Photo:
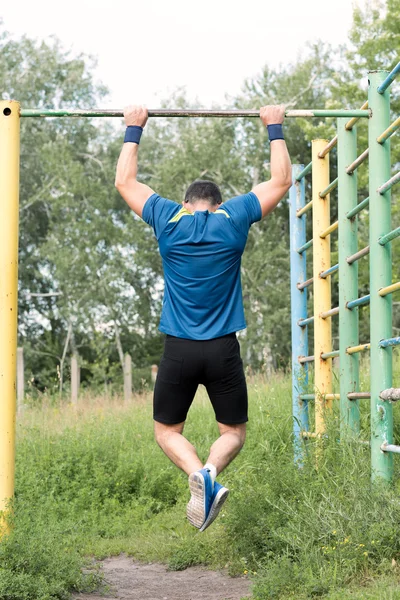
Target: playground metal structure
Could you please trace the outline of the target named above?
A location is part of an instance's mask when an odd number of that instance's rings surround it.
[[[293,166],[293,184],[290,190],[290,232],[293,418],[295,442],[295,459],[301,462],[302,438],[323,436],[326,429],[326,414],[335,400],[340,400],[340,419],[341,439],[351,436],[357,440],[360,432],[360,401],[370,400],[370,424],[371,474],[373,479],[391,480],[393,476],[393,453],[400,453],[400,446],[393,444],[393,401],[400,399],[400,390],[392,387],[392,348],[400,344],[400,337],[392,337],[392,294],[400,289],[400,281],[392,282],[391,242],[400,235],[400,227],[391,230],[391,188],[400,181],[400,171],[391,177],[390,138],[400,126],[400,117],[390,124],[390,102],[389,89],[400,69],[400,62],[391,72],[379,71],[369,73],[368,101],[361,108],[370,110],[368,125],[368,148],[357,157],[356,117],[349,119],[338,117],[337,134],[331,141],[315,139],[312,143],[312,161],[304,168]],[[370,294],[358,297],[358,260],[370,254]],[[357,168],[369,157],[369,197],[357,203]],[[358,251],[357,226],[358,214],[369,206],[369,245]],[[359,391],[359,353],[370,350],[370,391]],[[360,344],[358,307],[370,304],[370,340]],[[329,182],[329,152],[337,145],[338,178]],[[330,194],[336,187],[338,198],[338,220],[330,224]],[[339,357],[339,394],[334,394],[332,387],[332,359]],[[331,266],[330,235],[338,230],[338,263]],[[331,307],[331,277],[338,273],[339,306]],[[333,350],[331,318],[339,315],[339,350]],[[313,248],[313,277],[306,280],[306,250]],[[312,172],[312,200],[306,204],[304,177]],[[310,401],[315,401],[315,429],[310,432],[307,406]],[[314,326],[314,354],[309,356],[307,328],[312,322]],[[314,393],[308,393],[308,363],[314,363]],[[313,285],[313,316],[307,316],[307,288]],[[306,240],[306,213],[312,209],[312,240]]]
[[[390,178],[390,137],[400,126],[400,118],[390,125],[389,118],[389,86],[400,71],[400,62],[391,72],[383,71],[370,72],[368,100],[359,110],[288,110],[285,117],[338,117],[338,132],[333,140],[315,140],[312,144],[312,161],[304,168],[294,165],[294,183],[290,191],[293,400],[295,455],[299,459],[303,437],[320,436],[325,432],[325,415],[338,395],[332,393],[332,358],[340,355],[340,401],[342,434],[359,435],[359,399],[371,398],[371,460],[373,477],[391,480],[393,471],[393,452],[400,452],[400,446],[393,445],[393,422],[391,400],[399,398],[399,390],[391,390],[392,382],[392,347],[400,344],[400,338],[391,337],[392,293],[400,288],[400,282],[392,283],[390,242],[400,235],[400,227],[391,231],[390,216],[390,189],[400,178],[400,172]],[[5,531],[7,506],[14,493],[15,449],[17,324],[20,119],[54,117],[123,117],[123,110],[64,110],[22,109],[17,101],[0,101],[0,451],[0,526]],[[259,110],[150,110],[149,117],[235,117],[255,118],[259,116]],[[370,295],[358,299],[357,274],[357,260],[370,253]],[[371,352],[371,391],[359,392],[358,353],[368,348]],[[369,205],[370,212],[370,246],[357,252],[357,214]],[[357,204],[356,169],[370,154],[369,197]],[[371,335],[368,344],[359,344],[357,307],[367,303],[371,305]],[[360,118],[369,119],[369,148],[357,158],[355,125]],[[329,224],[329,192],[338,187],[339,217],[337,223]],[[339,263],[331,267],[329,235],[338,228],[339,234]],[[338,144],[338,178],[329,184],[329,151]],[[330,318],[339,313],[340,342],[338,351],[332,349]],[[339,270],[339,307],[331,308],[330,277]],[[315,364],[315,393],[307,394],[308,364],[313,360]],[[313,240],[305,241],[305,218],[312,206],[313,213]],[[307,317],[306,288],[314,284],[314,316]],[[312,171],[312,201],[305,205],[304,177]],[[313,247],[313,279],[306,280],[306,250]],[[314,356],[308,356],[307,326],[314,321]],[[315,400],[315,432],[309,432],[308,403]]]

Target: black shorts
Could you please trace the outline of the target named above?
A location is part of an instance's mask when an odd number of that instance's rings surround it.
[[[220,423],[229,425],[247,422],[248,399],[246,382],[240,352],[240,347],[235,332],[228,335],[210,340],[193,340],[178,338],[167,335],[165,342],[164,353],[159,368],[154,393],[154,420],[166,424],[177,424],[185,421],[188,412],[199,384],[203,384],[206,388],[215,412],[216,420]]]

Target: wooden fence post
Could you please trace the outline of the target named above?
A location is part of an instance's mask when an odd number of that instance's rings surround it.
[[[80,381],[80,372],[78,362],[78,356],[74,353],[71,358],[71,404],[77,405],[78,401]]]
[[[25,393],[24,386],[24,362],[23,347],[19,347],[17,350],[17,406],[18,414],[22,414],[24,407],[24,397]]]
[[[130,354],[125,354],[124,363],[124,398],[125,402],[131,401],[132,396],[132,363]]]

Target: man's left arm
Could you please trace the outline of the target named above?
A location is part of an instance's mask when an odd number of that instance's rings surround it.
[[[129,206],[141,218],[144,205],[148,199],[154,192],[149,186],[137,181],[138,163],[138,153],[141,130],[145,127],[148,117],[148,111],[144,107],[134,106],[128,106],[124,111],[124,117],[126,125],[128,129],[124,144],[120,154],[117,166],[115,184],[116,188]]]

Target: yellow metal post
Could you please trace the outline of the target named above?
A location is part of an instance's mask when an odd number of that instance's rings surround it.
[[[0,101],[0,535],[7,532],[6,511],[9,500],[14,496],[15,449],[16,381],[17,327],[18,258],[18,223],[19,201],[19,174],[20,104],[14,101]]]
[[[318,155],[326,146],[328,140],[312,140],[312,191],[313,213],[313,241],[314,313],[314,345],[315,367],[315,430],[318,435],[325,432],[325,409],[332,407],[332,396],[326,398],[325,394],[332,394],[332,376],[331,359],[323,360],[321,354],[332,352],[331,319],[322,319],[321,314],[331,309],[331,288],[330,277],[323,278],[319,277],[320,273],[329,269],[331,265],[330,248],[330,236],[320,237],[330,227],[330,197],[328,193],[323,199],[319,195],[329,184],[329,153],[321,159]]]

